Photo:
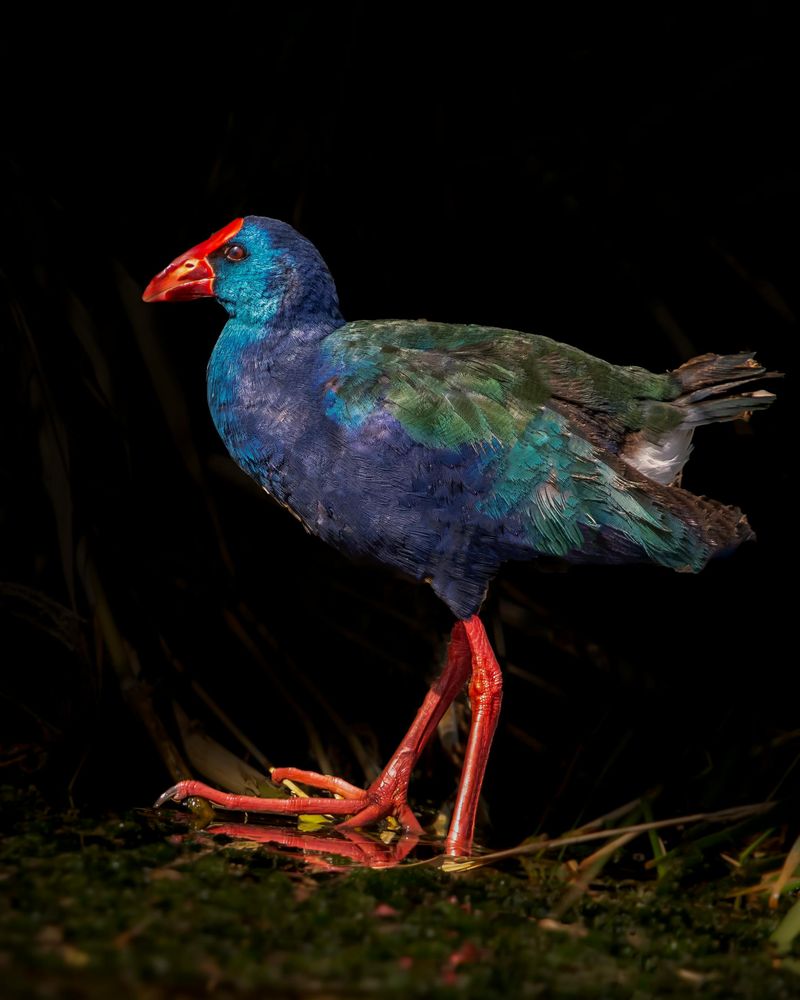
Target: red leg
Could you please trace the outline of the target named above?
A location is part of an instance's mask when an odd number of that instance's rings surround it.
[[[308,815],[312,814],[350,816],[342,826],[352,829],[394,814],[408,832],[421,833],[421,827],[407,804],[408,786],[411,772],[426,744],[435,731],[444,714],[469,677],[472,654],[467,632],[475,618],[468,622],[457,622],[453,627],[446,666],[442,674],[430,689],[411,727],[379,777],[365,792],[340,779],[294,768],[275,769],[272,776],[278,781],[288,777],[314,787],[340,794],[342,798],[321,797],[276,799],[225,793],[197,781],[183,781],[169,789],[157,800],[157,807],[170,799],[178,801],[191,796],[201,797],[230,810],[277,814]]]
[[[499,714],[502,698],[502,675],[482,623],[477,615],[473,615],[464,625],[471,652],[472,670],[469,693],[472,710],[472,718],[467,747],[454,810],[446,841],[447,853],[457,856],[470,855],[478,803],[491,745]]]
[[[484,628],[477,614],[469,619],[457,622],[453,628],[445,669],[428,693],[411,727],[379,777],[365,792],[338,778],[293,768],[274,769],[273,776],[277,781],[290,778],[342,796],[338,798],[321,797],[274,799],[223,793],[197,781],[183,781],[163,794],[156,805],[197,795],[229,810],[298,815],[314,814],[349,816],[340,826],[349,829],[362,826],[390,815],[396,816],[407,831],[418,834],[422,830],[407,803],[410,775],[423,749],[435,731],[444,714],[471,674],[469,691],[472,710],[472,722],[454,811],[446,841],[447,852],[456,856],[468,855],[471,849],[479,797],[502,699],[502,676]]]
[[[447,663],[442,674],[430,689],[409,730],[382,772],[366,792],[367,805],[340,826],[347,828],[362,826],[394,812],[410,813],[407,804],[408,785],[412,771],[423,749],[435,731],[445,712],[466,682],[470,668],[470,649],[464,622],[457,622],[452,630]]]

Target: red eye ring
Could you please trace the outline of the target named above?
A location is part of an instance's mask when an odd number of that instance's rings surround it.
[[[232,262],[237,262],[242,260],[247,257],[247,251],[241,244],[235,243],[229,243],[223,250],[223,254],[226,259]]]

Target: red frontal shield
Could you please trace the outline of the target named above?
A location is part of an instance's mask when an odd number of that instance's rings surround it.
[[[177,258],[151,280],[143,294],[143,300],[147,302],[170,301],[184,301],[213,295],[214,270],[207,257],[237,234],[243,225],[244,219],[239,217],[204,241]]]

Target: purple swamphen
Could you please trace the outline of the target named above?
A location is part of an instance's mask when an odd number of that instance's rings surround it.
[[[346,322],[341,314],[334,283],[316,247],[282,221],[250,216],[236,220],[171,263],[146,287],[145,301],[180,301],[214,295],[230,314],[208,366],[208,400],[215,424],[234,460],[311,531],[345,553],[372,558],[428,583],[456,616],[446,666],[387,766],[367,791],[328,775],[286,768],[273,771],[274,780],[295,779],[342,797],[269,799],[223,793],[191,780],[169,789],[159,801],[197,795],[232,810],[347,816],[343,826],[354,828],[393,814],[408,830],[421,830],[406,800],[411,771],[450,703],[468,681],[473,717],[446,847],[454,856],[470,853],[481,785],[500,707],[502,686],[500,670],[478,614],[489,583],[503,562],[545,555],[576,563],[648,562],[694,572],[753,535],[741,511],[689,493],[677,486],[696,426],[738,418],[769,405],[775,396],[751,385],[767,373],[748,355],[702,355],[665,374],[611,364],[542,336],[480,326],[397,320]]]

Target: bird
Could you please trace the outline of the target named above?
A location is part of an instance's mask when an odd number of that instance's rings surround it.
[[[300,780],[324,795],[283,799],[228,794],[191,779],[179,782],[162,795],[158,804],[199,795],[228,810],[344,817],[339,826],[353,830],[392,816],[410,833],[422,832],[407,799],[412,770],[449,706],[467,686],[472,717],[445,850],[456,858],[472,852],[479,797],[502,699],[502,674],[479,614],[490,583],[504,562],[550,557],[576,564],[648,563],[692,573],[754,536],[741,510],[688,492],[679,485],[697,427],[745,417],[772,404],[775,394],[756,385],[770,374],[748,353],[700,355],[663,374],[610,363],[542,335],[492,327],[417,320],[345,321],[333,279],[317,247],[286,222],[254,215],[238,218],[171,262],[148,283],[142,298],[151,303],[215,297],[229,315],[208,363],[207,392],[212,419],[233,460],[311,532],[350,557],[367,558],[429,585],[455,616],[444,668],[384,770],[366,790],[334,776],[296,768],[274,768],[273,781]]]

